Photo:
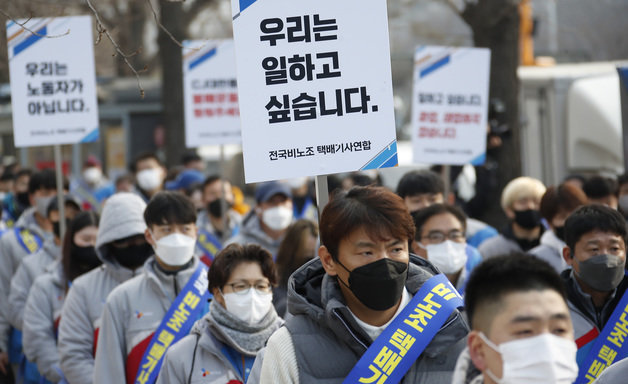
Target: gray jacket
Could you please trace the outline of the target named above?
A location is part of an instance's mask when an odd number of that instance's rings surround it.
[[[228,240],[225,244],[225,246],[234,243],[238,243],[243,245],[248,244],[257,244],[269,251],[276,258],[280,244],[283,239],[283,235],[280,239],[273,239],[264,232],[261,227],[260,221],[254,210],[252,210],[243,221],[243,224],[238,234]]]
[[[482,243],[478,249],[481,255],[484,260],[497,256],[511,253],[512,252],[521,252],[522,250],[520,246],[513,240],[506,238],[503,234],[499,234],[486,240]]]
[[[373,341],[357,323],[346,305],[336,279],[326,274],[319,259],[313,259],[294,273],[288,283],[288,309],[294,316],[287,321],[286,325],[289,335],[288,339],[278,340],[277,335],[287,334],[282,328],[269,339],[261,370],[260,382],[264,384],[279,380],[283,383],[341,383]],[[456,309],[403,378],[402,383],[416,383],[447,384],[451,383],[452,375],[458,355],[465,346],[468,327],[461,313]],[[411,295],[416,294],[420,288],[437,271],[426,261],[411,255],[406,288]],[[297,367],[288,367],[295,359]]]
[[[241,347],[223,331],[221,326],[212,318],[211,313],[207,313],[204,317],[196,322],[189,335],[180,340],[167,351],[156,384],[175,384],[228,383],[231,379],[244,383],[244,379],[233,367],[221,349],[225,344],[245,355],[254,356],[255,352],[245,350]],[[271,325],[272,329],[278,329],[284,321],[277,317],[276,321]]]
[[[540,241],[541,244],[529,251],[530,254],[549,263],[559,274],[568,267],[563,257],[562,249],[566,246],[565,242],[559,239],[552,230],[547,230],[542,234]]]
[[[9,304],[8,312],[9,320],[12,326],[17,329],[22,330],[23,324],[24,307],[32,285],[36,278],[44,273],[49,265],[55,261],[61,259],[61,248],[55,244],[53,239],[50,239],[45,242],[40,250],[36,253],[25,256],[11,281],[11,287],[8,300]]]
[[[113,290],[107,299],[103,311],[101,328],[98,337],[98,346],[95,359],[93,380],[95,384],[105,383],[116,384],[125,383],[127,377],[134,381],[137,374],[138,366],[133,366],[130,355],[139,357],[137,364],[147,346],[146,342],[156,330],[178,294],[192,276],[198,266],[199,260],[195,257],[188,267],[174,274],[166,274],[157,267],[154,258],[149,259],[145,264],[142,273],[117,287]]]
[[[24,318],[28,320],[24,322],[23,335],[23,346],[24,352],[29,361],[37,364],[38,371],[49,381],[56,383],[61,379],[59,372],[59,356],[56,339],[56,331],[65,297],[65,279],[62,266],[59,262],[55,262],[46,269],[45,273],[36,278],[30,290],[24,311]]]
[[[8,335],[10,327],[9,318],[8,314],[9,310],[8,298],[10,290],[11,279],[22,261],[22,258],[30,253],[19,242],[13,230],[9,230],[0,239],[0,280],[0,350],[7,351],[8,345]],[[45,233],[36,222],[34,215],[36,208],[32,207],[24,211],[15,225],[16,228],[21,228],[28,229],[32,234],[37,235],[43,242]]]
[[[628,372],[628,358],[624,358],[624,359],[614,363],[609,367],[603,371],[601,375],[594,381],[594,384],[625,384],[627,380]]]
[[[99,267],[73,280],[65,301],[59,327],[59,344],[60,364],[64,374],[71,384],[91,384],[93,379],[94,358],[104,305],[108,295],[115,287],[141,272],[141,269],[134,271],[121,266],[107,253],[107,244],[118,239],[144,233],[146,226],[142,215],[146,205],[139,196],[128,193],[117,193],[107,200],[101,217],[96,245],[97,253],[103,264]]]

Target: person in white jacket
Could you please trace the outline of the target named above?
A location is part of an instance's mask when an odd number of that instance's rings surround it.
[[[141,372],[143,355],[155,332],[175,300],[199,267],[199,259],[194,254],[196,242],[196,210],[191,200],[182,194],[168,191],[158,193],[152,197],[145,210],[144,217],[147,227],[145,234],[147,240],[155,250],[154,258],[145,263],[141,274],[115,288],[108,297],[104,307],[95,360],[93,384],[111,384],[134,383]]]
[[[88,384],[92,382],[94,363],[94,355],[105,299],[115,287],[139,273],[138,270],[153,252],[143,236],[146,226],[142,216],[146,205],[140,197],[131,193],[117,193],[107,200],[103,209],[96,242],[96,252],[103,265],[73,280],[72,285],[67,294],[63,308],[59,328],[59,341],[60,365],[65,376],[71,384]]]
[[[283,322],[276,312],[272,304],[272,287],[277,285],[275,266],[269,252],[257,245],[252,244],[248,245],[231,244],[219,253],[211,266],[209,273],[209,289],[214,297],[208,313],[196,323],[190,334],[168,349],[156,384],[219,383],[227,383],[232,380],[243,383],[247,381],[256,356],[273,332],[280,327]]]

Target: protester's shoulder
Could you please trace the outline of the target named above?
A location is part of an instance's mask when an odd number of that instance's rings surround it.
[[[605,370],[602,373],[594,383],[595,384],[623,384],[627,382],[628,370],[628,357],[613,364]]]
[[[127,301],[131,298],[138,298],[134,295],[146,281],[146,277],[144,273],[141,273],[128,280],[117,285],[109,294],[107,298],[107,303],[118,303],[122,301]]]
[[[92,289],[95,282],[102,279],[105,272],[105,266],[100,266],[76,278],[72,281],[71,290],[79,290]]]
[[[481,255],[485,258],[489,257],[496,256],[502,253],[507,253],[518,248],[518,246],[515,242],[511,240],[506,238],[503,234],[497,234],[499,235],[490,238],[485,241],[480,245],[478,249]]]

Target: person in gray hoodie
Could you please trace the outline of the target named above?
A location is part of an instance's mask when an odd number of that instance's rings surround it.
[[[88,384],[93,381],[94,357],[105,300],[109,294],[115,287],[139,273],[139,269],[152,254],[152,250],[144,238],[146,227],[143,216],[146,205],[140,197],[131,193],[117,193],[107,200],[103,208],[96,243],[96,252],[103,265],[73,280],[65,300],[60,321],[58,342],[61,368],[69,383]]]
[[[52,237],[52,226],[46,217],[46,211],[49,201],[56,193],[56,177],[53,170],[43,170],[32,175],[28,187],[29,199],[32,206],[24,211],[15,225],[14,229],[6,232],[0,239],[0,293],[0,370],[6,366],[9,348],[15,351],[21,350],[21,337],[17,332],[13,332],[9,343],[10,330],[8,298],[12,278],[24,257],[39,250],[45,239]],[[20,353],[14,353],[11,357],[11,364],[17,364],[20,360]]]
[[[414,238],[414,223],[401,198],[383,187],[354,187],[349,192],[338,192],[324,209],[320,221],[321,246],[318,252],[319,258],[309,262],[295,272],[290,279],[288,289],[288,310],[293,316],[269,339],[261,364],[256,360],[255,367],[261,366],[259,383],[342,383],[368,348],[412,299],[425,282],[439,272],[428,262],[408,252],[409,240]],[[405,374],[401,383],[450,384],[457,354],[464,348],[468,327],[461,313],[456,308]]]
[[[59,364],[59,354],[57,348],[57,332],[62,308],[68,287],[75,278],[99,266],[101,262],[96,255],[95,247],[99,216],[94,212],[81,212],[69,224],[64,238],[62,259],[56,261],[48,265],[44,274],[36,278],[29,293],[24,311],[23,343],[25,356],[37,365],[37,369],[42,377],[49,382],[58,383],[63,377]]]
[[[154,249],[155,257],[147,261],[139,275],[115,288],[107,298],[103,311],[101,328],[98,338],[98,345],[95,360],[93,380],[95,384],[109,384],[134,383],[138,375],[142,373],[142,358],[155,332],[175,300],[199,267],[199,258],[194,255],[196,240],[196,210],[191,200],[182,194],[175,192],[158,192],[151,199],[144,212],[144,217],[147,227],[145,238]]]
[[[272,287],[277,284],[276,270],[270,253],[257,245],[246,245],[232,244],[220,252],[212,264],[209,273],[209,289],[214,298],[210,306],[210,311],[201,319],[197,321],[190,334],[168,349],[156,384],[226,383],[232,380],[242,383],[246,383],[255,357],[273,332],[280,327],[283,322],[278,316],[272,304]]]
[[[40,250],[35,253],[25,256],[11,281],[11,287],[9,297],[9,319],[13,327],[19,330],[23,329],[23,317],[25,304],[31,287],[35,279],[46,271],[47,267],[52,263],[61,259],[61,245],[58,200],[55,196],[50,202],[47,209],[47,217],[53,227],[53,238],[47,239]],[[69,196],[65,196],[65,213],[66,221],[70,222],[80,210],[79,203]]]
[[[259,184],[256,189],[255,194],[257,205],[243,220],[242,226],[239,233],[227,241],[225,245],[234,243],[245,244],[258,244],[270,252],[276,258],[279,247],[287,230],[293,219],[293,208],[291,191],[288,185],[277,181],[272,181]]]

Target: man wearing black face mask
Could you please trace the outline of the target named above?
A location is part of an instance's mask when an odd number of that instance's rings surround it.
[[[540,245],[529,251],[529,253],[547,262],[559,273],[566,269],[567,265],[563,258],[563,250],[565,246],[565,240],[564,227],[566,218],[579,207],[587,203],[587,198],[583,191],[571,184],[564,183],[557,186],[553,186],[549,187],[541,199],[540,208],[540,212],[549,225],[550,229],[544,232],[540,240]]]
[[[605,335],[605,331],[612,330],[618,321],[621,325],[620,315],[626,309],[626,291],[628,287],[628,279],[625,275],[627,231],[625,220],[619,212],[606,206],[595,204],[581,207],[568,217],[565,223],[565,238],[567,246],[563,249],[563,257],[571,269],[564,270],[561,275],[566,286],[568,298],[568,304],[574,328],[574,334],[578,348],[577,360],[581,371],[588,372],[589,366],[584,362],[593,354],[597,357],[599,351],[594,347],[599,339],[603,341],[614,337]],[[626,357],[618,348],[615,362]]]
[[[96,246],[96,251],[103,264],[99,267],[75,279],[66,297],[59,327],[59,337],[58,342],[61,367],[68,381],[72,383],[89,383],[93,382],[94,351],[106,298],[115,287],[139,273],[143,264],[153,253],[152,247],[143,239],[146,226],[143,216],[146,205],[140,197],[131,193],[117,193],[105,202],[99,225]]]
[[[491,238],[482,243],[478,249],[484,259],[513,252],[526,252],[539,245],[541,237],[545,229],[539,211],[540,201],[546,189],[542,182],[530,177],[520,177],[510,181],[502,191],[501,206],[509,221],[508,225],[503,229],[499,235]]]
[[[254,370],[261,365],[259,383],[308,383],[342,383],[363,356],[371,351],[371,346],[381,341],[380,335],[391,327],[396,330],[400,314],[421,288],[437,272],[428,262],[408,253],[408,240],[414,238],[414,225],[402,199],[383,187],[355,187],[347,192],[338,192],[324,209],[320,221],[321,245],[318,258],[308,263],[291,276],[288,291],[288,310],[293,316],[269,339],[263,361],[255,363]],[[418,358],[412,358],[408,368],[400,379],[400,383],[450,383],[457,356],[464,346],[468,328],[459,311],[455,309],[433,338],[415,342],[428,344]],[[367,379],[375,374],[367,367],[363,373]],[[395,348],[395,359],[401,360]]]
[[[217,252],[220,251],[225,240],[235,236],[238,232],[243,218],[236,211],[232,209],[234,198],[230,182],[217,175],[212,175],[205,180],[202,187],[202,200],[205,208],[198,215],[196,226],[197,225],[199,231],[198,242],[198,247],[203,254],[202,260],[208,264],[210,264]]]

